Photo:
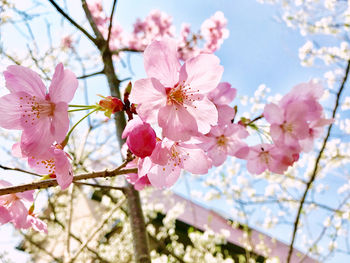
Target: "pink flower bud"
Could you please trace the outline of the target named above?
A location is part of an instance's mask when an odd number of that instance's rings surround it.
[[[122,135],[122,138],[127,138],[126,142],[131,152],[140,158],[144,158],[151,155],[155,147],[156,143],[156,136],[155,132],[152,128],[148,123],[144,122],[138,117],[137,117],[129,121]]]
[[[100,105],[102,109],[100,110],[105,111],[105,115],[110,118],[111,114],[113,114],[116,112],[122,111],[123,109],[123,103],[120,99],[110,96],[105,97],[101,96],[104,99],[100,100],[99,105]]]

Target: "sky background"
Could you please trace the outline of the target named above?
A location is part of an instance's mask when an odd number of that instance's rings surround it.
[[[260,84],[264,84],[271,89],[271,94],[279,93],[285,94],[295,85],[301,82],[306,82],[313,78],[322,78],[327,67],[306,68],[299,65],[298,48],[305,44],[305,39],[298,32],[286,27],[284,23],[278,21],[279,10],[273,6],[260,4],[253,0],[176,0],[161,1],[149,0],[145,1],[137,0],[132,1],[126,0],[118,0],[115,20],[125,29],[130,31],[134,22],[138,17],[143,18],[153,9],[158,9],[172,15],[177,34],[179,33],[181,23],[185,22],[190,23],[194,32],[200,29],[202,22],[220,9],[228,20],[229,38],[225,40],[220,50],[216,53],[225,69],[222,80],[229,82],[238,90],[238,96],[252,96]],[[9,242],[9,236],[12,232],[10,226],[1,226],[0,231],[0,251],[8,251],[12,257],[19,259],[25,257],[22,253],[12,249],[13,245],[18,243],[18,238]],[[14,28],[8,27],[1,30],[1,37],[13,45],[12,48],[21,50],[23,43],[18,43]],[[136,78],[145,77],[141,55],[131,55],[131,61]],[[78,21],[82,21],[82,11],[78,1],[68,1],[70,6],[70,14]],[[104,76],[92,78],[89,82],[92,92],[97,90],[101,93],[101,82],[105,83]],[[44,29],[41,23],[34,21],[34,33],[39,40],[44,40],[44,35],[39,33]],[[183,195],[188,196],[184,180],[180,180],[174,188],[175,191]],[[66,31],[58,28],[53,41],[60,41],[61,36],[74,31],[70,29]],[[61,21],[54,11],[44,0],[45,5],[49,6],[52,13],[47,15],[49,20],[53,22]],[[277,238],[289,242],[290,238],[284,229]],[[345,262],[349,259],[340,256],[333,258],[327,262]],[[129,71],[121,68],[119,78],[130,77]],[[218,207],[216,203],[212,205],[224,212],[225,206]],[[107,86],[104,92],[108,92]]]

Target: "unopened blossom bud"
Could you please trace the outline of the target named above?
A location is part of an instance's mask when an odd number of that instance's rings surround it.
[[[122,135],[122,138],[127,138],[126,142],[131,152],[140,158],[144,158],[151,155],[155,147],[156,143],[156,136],[155,132],[152,128],[148,123],[142,121],[139,117],[136,117],[130,121],[129,121]]]
[[[105,111],[105,117],[106,115],[109,119],[111,116],[111,114],[113,114],[116,112],[122,111],[123,109],[123,103],[120,99],[110,96],[105,97],[101,96],[104,99],[100,100],[99,105],[101,107],[101,111]]]
[[[126,93],[130,94],[132,89],[132,84],[133,83],[129,82],[125,90],[125,94]]]

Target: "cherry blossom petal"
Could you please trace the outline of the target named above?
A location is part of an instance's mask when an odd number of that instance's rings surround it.
[[[225,161],[227,157],[227,156],[226,152],[221,148],[223,147],[213,147],[208,153],[208,155],[211,159],[213,163],[214,166],[218,166],[222,165]]]
[[[179,78],[178,73],[180,68],[180,64],[177,55],[177,45],[176,41],[168,38],[166,38],[161,41],[154,41],[145,49],[144,54],[144,66],[147,74],[149,78],[155,78],[159,80],[165,87],[173,87],[177,83]]]
[[[184,148],[184,145],[180,145],[182,151],[181,152],[182,156],[181,158],[183,163],[183,167],[185,170],[190,172],[194,174],[205,174],[207,173],[209,168],[210,168],[210,164],[203,150],[192,146],[187,144]]]
[[[56,66],[55,70],[50,87],[49,88],[49,96],[51,101],[55,103],[61,102],[65,102],[67,103],[71,101],[72,100],[78,86],[78,81],[74,73],[67,69],[65,70],[62,63],[60,63]]]
[[[17,93],[12,93],[4,96],[0,98],[0,126],[7,129],[18,129],[18,130],[22,129],[21,117],[23,114],[21,107],[20,98]]]
[[[60,102],[56,104],[55,109],[54,116],[52,117],[51,128],[51,132],[54,139],[57,143],[61,143],[64,139],[69,129],[69,127],[68,106],[66,102]]]
[[[194,117],[198,127],[198,131],[204,134],[208,133],[210,131],[211,127],[212,126],[216,125],[218,121],[218,113],[217,109],[213,103],[209,100],[209,99],[205,98],[203,100],[199,101],[194,101],[191,106],[187,107],[187,111]]]
[[[163,166],[167,164],[169,157],[169,149],[160,141],[156,143],[156,146],[151,155],[150,158],[151,159],[153,163],[158,164]],[[146,160],[148,159],[147,157]]]
[[[27,220],[28,211],[26,207],[24,205],[21,200],[16,200],[12,202],[12,203],[9,207],[9,211],[13,220],[12,221],[16,229],[24,228],[28,228],[27,225]]]
[[[209,93],[208,98],[216,105],[226,105],[231,103],[234,99],[236,97],[237,91],[235,88],[231,88],[231,84],[227,82],[222,82],[218,84],[218,85],[214,90]]]
[[[12,218],[8,210],[4,207],[0,206],[0,224],[4,224],[9,222]]]
[[[21,158],[27,158],[22,155],[22,151],[20,146],[20,142],[17,143],[15,143],[12,147],[12,152],[11,152],[14,157]]]
[[[231,142],[227,144],[227,153],[232,156],[234,156],[238,158],[244,159],[248,156],[249,150],[249,148],[247,144],[241,141],[236,140],[234,141],[229,141]]]
[[[180,175],[181,171],[180,167],[174,168],[170,166],[164,166],[156,165],[151,168],[151,170],[147,173],[150,183],[155,187],[161,188],[168,187],[172,186],[178,179]]]
[[[47,225],[46,223],[39,219],[34,216],[30,215],[28,215],[27,220],[28,225],[30,225],[34,230],[48,234]]]
[[[184,65],[180,68],[180,78],[179,83],[185,82],[193,89],[191,90],[196,90],[200,93],[208,93],[215,89],[219,83],[223,72],[223,68],[220,64],[219,58],[212,54],[201,54],[197,56],[186,61]]]
[[[55,149],[54,151],[55,159],[55,169],[56,179],[62,190],[66,189],[72,182],[73,178],[72,166],[71,165],[67,155],[63,150],[59,149]]]
[[[138,104],[137,111],[142,120],[148,122],[152,123],[157,122],[158,114],[157,109],[166,105],[167,98],[164,86],[156,79],[152,78],[153,79],[143,79],[136,81],[133,87],[129,98],[131,102]]]
[[[247,160],[247,170],[252,174],[260,174],[266,170],[267,169],[267,165],[265,163],[261,162],[257,159]]]
[[[182,140],[185,141],[190,139],[191,135],[197,133],[198,128],[197,127],[197,121],[184,107],[180,106],[176,108],[172,106],[167,106],[159,109],[158,120],[158,125],[162,128],[162,132],[163,136],[168,138],[174,141],[178,141]]]
[[[31,157],[33,156],[40,157],[46,153],[51,146],[54,140],[51,130],[47,128],[52,126],[51,125],[49,118],[45,118],[39,122],[34,126],[23,131],[21,139],[21,146],[22,154],[27,157]]]
[[[16,192],[16,196],[21,199],[27,200],[29,202],[34,202],[34,190],[30,190],[28,191],[17,193]]]
[[[264,109],[264,116],[267,121],[272,124],[282,124],[284,120],[283,110],[277,105],[273,103],[269,103],[271,104],[267,104]]]
[[[12,93],[19,92],[23,92],[43,98],[45,98],[46,88],[39,75],[30,69],[25,67],[16,65],[13,65],[8,67],[4,74],[6,82],[6,86],[10,91]]]
[[[218,125],[221,126],[232,123],[231,122],[233,118],[234,119],[236,111],[235,113],[235,110],[233,108],[227,105],[217,105],[218,117]]]

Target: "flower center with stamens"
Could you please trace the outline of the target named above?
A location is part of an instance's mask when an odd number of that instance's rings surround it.
[[[220,135],[222,136],[216,137],[217,141],[217,145],[220,146],[225,146],[227,143],[227,139],[224,135]]]
[[[187,101],[194,101],[193,96],[194,95],[192,90],[190,86],[185,84],[183,80],[183,83],[181,84],[177,84],[172,88],[168,88],[166,89],[167,97],[167,104],[170,105],[182,105]]]
[[[284,132],[292,133],[293,131],[293,124],[291,123],[286,123],[286,122],[282,124],[281,127]]]
[[[259,156],[261,161],[266,164],[269,164],[269,152],[264,151],[260,153]]]
[[[50,159],[46,160],[42,160],[41,163],[41,164],[45,166],[45,167],[48,171],[48,174],[54,174],[55,172],[55,163],[54,159]],[[36,163],[39,164],[39,162]]]
[[[170,150],[170,156],[169,161],[170,161],[174,162],[174,166],[180,165],[182,161],[180,155],[175,146],[176,145],[173,145]]]
[[[20,107],[23,113],[22,116],[25,123],[31,123],[32,125],[41,118],[46,117],[52,117],[54,116],[55,108],[56,105],[50,101],[39,98],[35,96],[26,96],[28,95],[20,97],[21,103]]]
[[[2,201],[3,201],[2,205],[8,206],[15,201],[19,199],[15,194],[7,194],[9,195],[5,195]]]

